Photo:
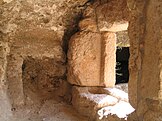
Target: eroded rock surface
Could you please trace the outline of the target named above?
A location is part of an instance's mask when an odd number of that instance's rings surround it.
[[[49,92],[53,91],[53,87],[57,87],[59,91],[58,92],[61,97],[64,97],[65,93],[70,88],[62,81],[66,81],[65,73],[66,71],[66,56],[64,50],[63,52],[64,39],[67,31],[71,31],[76,30],[77,22],[80,18],[82,11],[85,7],[86,0],[47,0],[1,0],[0,3],[0,68],[0,88],[1,92],[0,94],[2,102],[5,102],[0,105],[1,109],[5,109],[2,112],[4,117],[0,116],[0,120],[5,120],[5,118],[8,118],[11,110],[15,110],[19,106],[26,103],[25,99],[32,101],[36,99],[35,94],[37,93],[38,89],[45,92]],[[63,84],[66,89],[62,91],[58,86]],[[51,97],[46,96],[43,100]],[[74,28],[70,30],[66,30],[69,28]],[[35,98],[30,98],[33,96]],[[70,98],[67,100],[71,100]]]

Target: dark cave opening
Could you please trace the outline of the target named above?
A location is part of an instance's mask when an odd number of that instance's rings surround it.
[[[129,79],[129,68],[128,70],[129,64],[129,58],[130,54],[129,51],[129,47],[117,47],[116,52],[116,84],[123,83],[128,83]]]

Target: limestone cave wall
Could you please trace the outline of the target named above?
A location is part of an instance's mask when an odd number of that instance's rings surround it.
[[[137,1],[133,0],[128,0],[128,7],[130,8],[131,12],[131,17],[129,26],[130,48],[130,62],[129,64],[130,70],[129,91],[130,103],[138,110],[136,110],[138,119],[135,120],[153,121],[151,120],[157,121],[161,120],[160,111],[161,113],[161,106],[159,97],[161,86],[160,87],[161,79],[161,52],[162,48],[161,37],[162,36],[161,31],[162,26],[161,22],[162,16],[162,1],[158,0],[153,1],[141,0]]]
[[[65,41],[71,36],[66,33],[72,33],[77,30],[77,23],[81,16],[82,12],[85,8],[87,0],[35,0],[1,0],[0,3],[0,94],[1,98],[0,101],[1,103],[5,102],[5,105],[0,104],[1,109],[8,110],[5,112],[10,112],[12,108],[14,108],[19,105],[26,103],[25,100],[27,99],[32,101],[34,96],[33,94],[39,90],[44,91],[40,93],[47,93],[52,92],[50,94],[55,90],[62,84],[64,83],[63,80],[66,81],[66,52],[63,50],[66,49]],[[4,116],[10,113],[1,112],[6,113],[3,115],[6,119],[9,116]],[[31,94],[33,90],[31,98],[27,93]],[[2,106],[6,106],[5,108]]]

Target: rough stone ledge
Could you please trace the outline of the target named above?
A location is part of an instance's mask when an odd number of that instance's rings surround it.
[[[94,120],[98,121],[100,117],[103,121],[105,120],[109,120],[109,117],[115,120],[115,121],[122,120],[118,117],[124,118],[127,118],[127,114],[134,111],[134,110],[131,106],[128,101],[128,94],[123,91],[116,88],[111,88],[93,87],[80,87],[74,86],[72,90],[72,103],[75,109],[82,115],[90,117],[90,119],[94,121]],[[125,115],[120,116],[120,114],[114,113],[109,112],[112,107],[112,110],[116,108],[120,108],[122,110],[121,108],[124,108],[124,106],[128,106],[130,110],[124,112]],[[107,115],[106,115],[104,111],[108,112],[107,113]],[[108,116],[108,119],[106,118],[107,119],[104,118]],[[117,114],[115,115],[113,115],[113,114]],[[107,110],[108,109],[110,110]]]

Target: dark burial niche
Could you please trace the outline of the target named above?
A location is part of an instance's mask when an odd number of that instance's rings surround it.
[[[129,68],[128,64],[129,66],[129,58],[130,54],[129,51],[129,47],[117,47],[116,52],[116,84],[124,83],[128,83],[129,79],[129,71],[128,66]]]

